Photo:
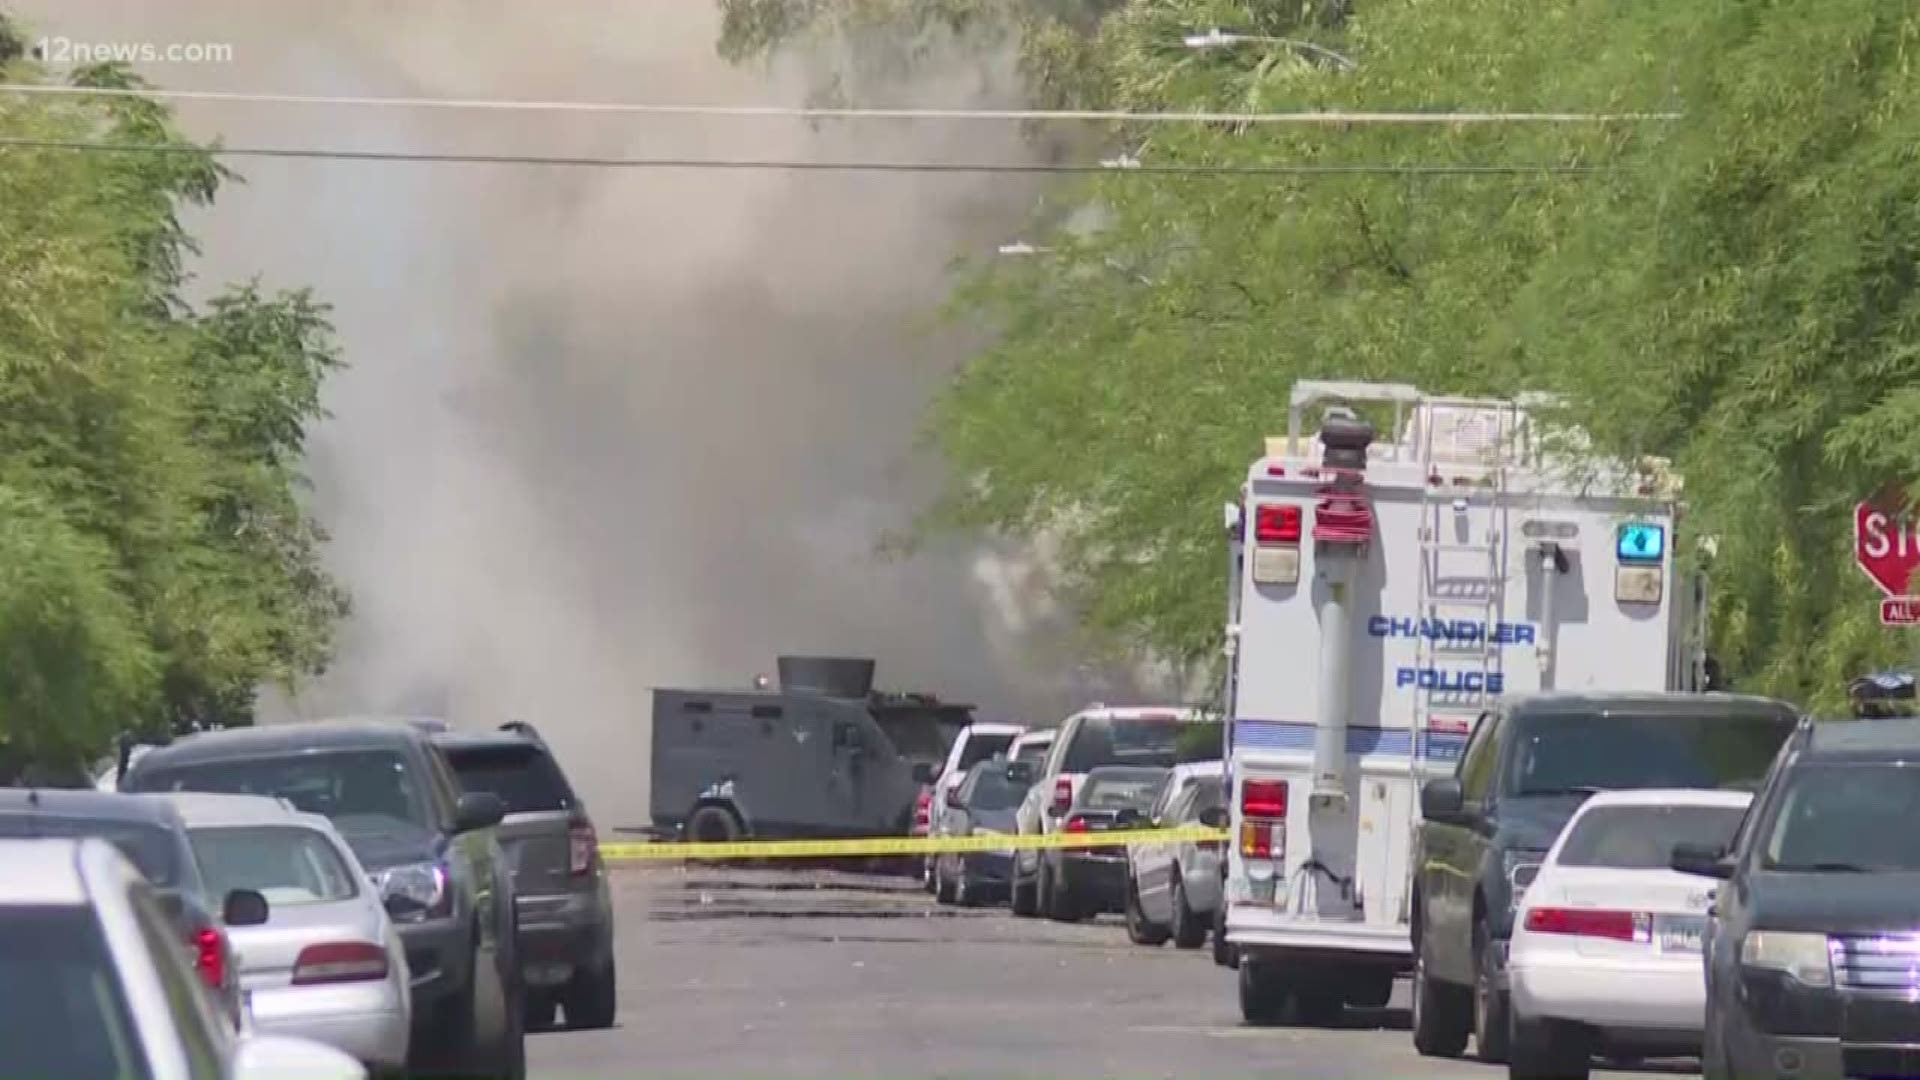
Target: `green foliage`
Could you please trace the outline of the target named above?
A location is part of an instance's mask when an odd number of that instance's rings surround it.
[[[1302,376],[1395,380],[1451,392],[1563,391],[1606,450],[1671,456],[1686,479],[1693,535],[1717,537],[1715,647],[1735,685],[1835,709],[1848,675],[1897,660],[1908,645],[1876,625],[1873,588],[1850,566],[1850,503],[1888,483],[1920,478],[1915,252],[1920,245],[1919,87],[1910,72],[1920,12],[1878,0],[1728,0],[1622,5],[1606,0],[1361,0],[1355,4],[1133,0],[1093,22],[1019,27],[1030,76],[1067,73],[1033,88],[1037,97],[1143,109],[1685,112],[1680,123],[1161,126],[1111,135],[1152,163],[1511,166],[1514,174],[1187,178],[1106,175],[1061,197],[1102,211],[1102,229],[1047,237],[1048,253],[981,266],[956,301],[964,318],[1000,329],[998,343],[963,369],[934,408],[929,429],[959,476],[933,523],[1059,539],[1070,583],[1090,625],[1117,641],[1202,664],[1215,654],[1221,630],[1224,561],[1217,516],[1264,437],[1282,426],[1288,386]],[[1355,58],[1354,72],[1314,63],[1305,49],[1272,42],[1190,51],[1180,36],[1213,26],[1311,42]],[[807,4],[814,20],[872,4]],[[1597,174],[1547,173],[1544,165],[1603,167]]]
[[[251,285],[231,290],[196,313],[179,296],[192,246],[177,217],[180,206],[209,203],[225,174],[206,153],[114,153],[0,151],[0,386],[0,741],[47,761],[97,753],[117,730],[247,722],[260,681],[292,682],[323,667],[344,599],[317,564],[319,535],[296,498],[305,426],[319,415],[319,385],[335,362],[324,310],[303,293],[266,297]],[[161,106],[141,98],[14,100],[0,101],[0,132],[15,137],[187,145]],[[125,70],[100,66],[73,76],[88,85],[138,86]],[[10,80],[41,78],[35,66],[17,59],[4,69]],[[0,20],[0,40],[18,36]]]

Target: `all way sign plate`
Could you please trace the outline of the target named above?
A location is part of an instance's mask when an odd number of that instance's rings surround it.
[[[1920,625],[1920,596],[1900,596],[1883,599],[1880,604],[1880,614],[1882,625]]]

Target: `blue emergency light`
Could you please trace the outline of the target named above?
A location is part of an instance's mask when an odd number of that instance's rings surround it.
[[[1663,525],[1643,522],[1630,522],[1620,525],[1617,532],[1616,553],[1618,560],[1624,563],[1657,563],[1663,559],[1665,550],[1665,530]]]

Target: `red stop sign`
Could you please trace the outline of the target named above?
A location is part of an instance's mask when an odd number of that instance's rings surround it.
[[[1912,520],[1892,514],[1873,503],[1863,501],[1855,507],[1855,550],[1857,563],[1889,597],[1907,596],[1911,577],[1920,564],[1920,533]]]

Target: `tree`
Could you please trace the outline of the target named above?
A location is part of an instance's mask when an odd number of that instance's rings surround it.
[[[226,175],[209,154],[181,138],[164,107],[143,98],[15,100],[0,102],[0,133],[15,138],[169,147],[170,152],[9,149],[0,153],[0,354],[0,607],[0,742],[41,760],[98,754],[117,730],[248,722],[257,683],[298,679],[323,667],[344,598],[318,565],[319,532],[297,501],[305,426],[319,415],[318,386],[335,359],[323,308],[304,293],[265,297],[250,285],[229,291],[198,312],[180,297],[193,244],[177,220],[179,205],[210,202]],[[72,77],[88,85],[139,86],[122,68],[95,66]],[[45,75],[14,50],[4,75],[18,81]],[[17,41],[19,34],[0,19],[0,41]]]
[[[1101,209],[1102,229],[1047,239],[1048,254],[978,268],[956,309],[999,326],[1000,340],[959,372],[933,411],[929,429],[957,475],[935,524],[1062,537],[1071,582],[1091,625],[1124,642],[1202,661],[1220,641],[1222,548],[1215,510],[1281,417],[1287,386],[1299,377],[1387,378],[1458,392],[1561,391],[1606,452],[1671,456],[1687,478],[1691,532],[1717,538],[1715,647],[1737,685],[1837,708],[1846,674],[1893,659],[1901,645],[1873,624],[1871,591],[1848,566],[1846,505],[1920,469],[1915,356],[1915,85],[1901,65],[1920,28],[1920,14],[1874,2],[1643,5],[1523,0],[1386,1],[1321,6],[1141,0],[1079,25],[1068,70],[1092,78],[1064,90],[1075,102],[1138,108],[1684,111],[1683,121],[1546,126],[1157,128],[1112,133],[1155,163],[1511,166],[1512,175],[1363,174],[1194,180],[1118,175],[1060,192],[1060,201]],[[1298,48],[1257,44],[1212,54],[1181,48],[1180,33],[1212,25],[1314,41],[1357,57],[1355,72],[1315,64]],[[814,20],[883,6],[804,4]]]

